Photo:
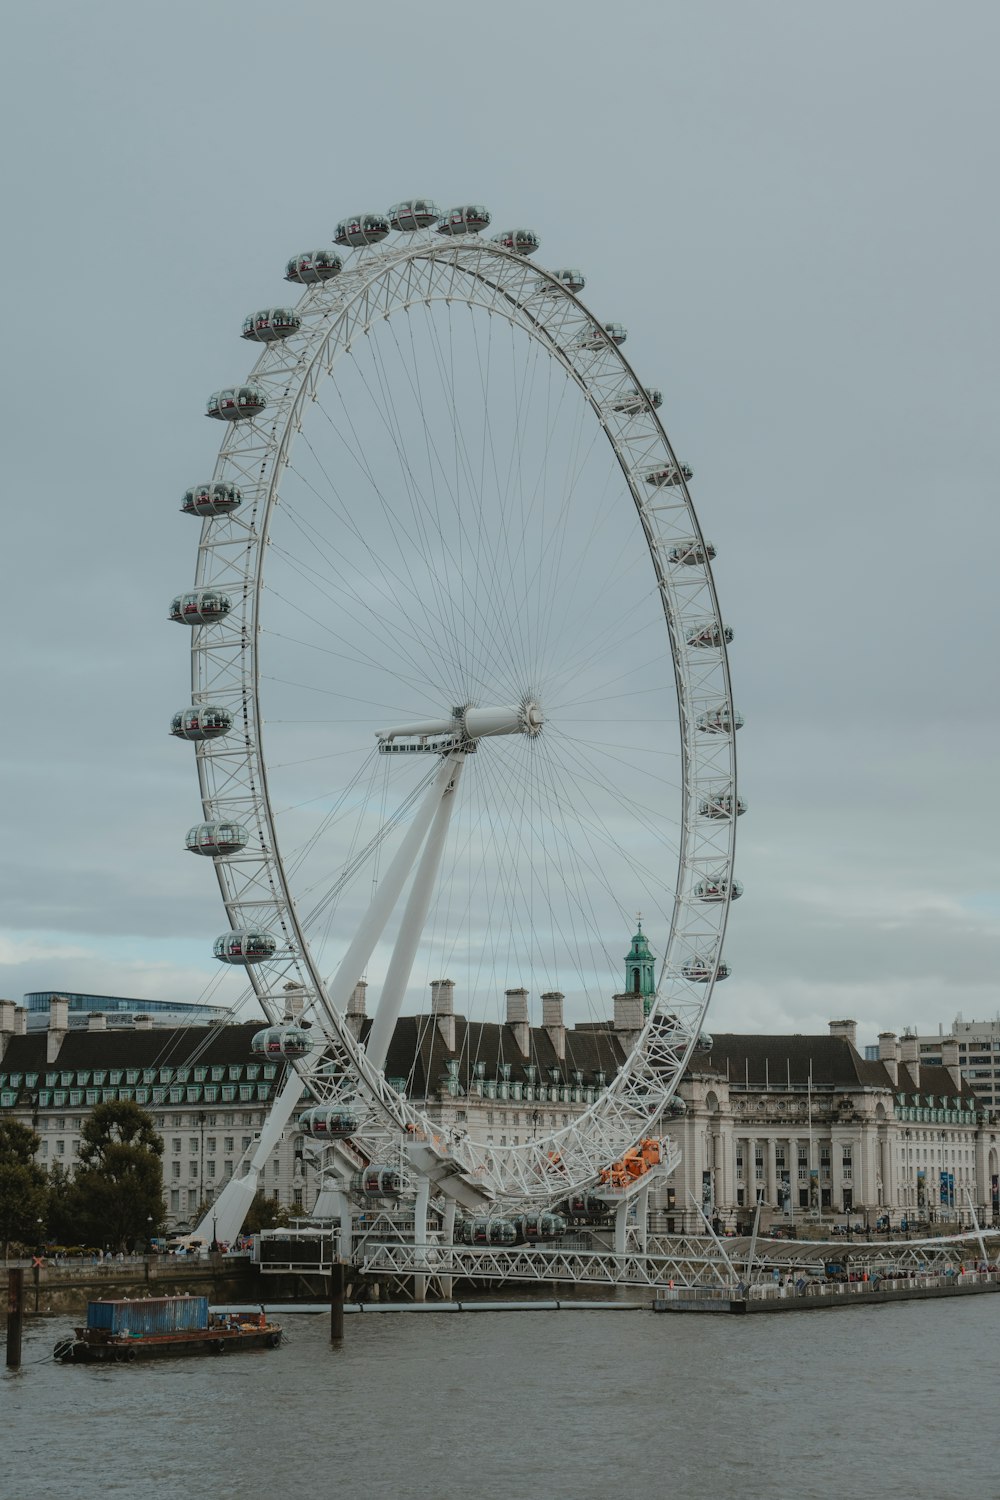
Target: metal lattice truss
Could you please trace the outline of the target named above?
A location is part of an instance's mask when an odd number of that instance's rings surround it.
[[[723,627],[707,551],[680,466],[651,401],[620,349],[582,303],[549,273],[494,244],[415,233],[383,249],[361,251],[335,280],[308,289],[296,308],[302,324],[293,337],[264,348],[250,379],[267,394],[268,408],[257,421],[229,424],[213,477],[241,487],[243,510],[202,523],[195,587],[222,589],[233,601],[228,616],[192,630],[192,702],[221,705],[234,716],[233,734],[196,746],[205,819],[238,821],[253,832],[246,849],[214,862],[231,927],[270,930],[283,944],[271,961],[252,966],[250,977],[265,1013],[275,1023],[285,1013],[287,983],[301,985],[307,1013],[327,1041],[323,1061],[301,1064],[316,1101],[351,1104],[365,1129],[422,1144],[441,1169],[430,1175],[459,1174],[489,1199],[551,1203],[595,1183],[601,1170],[656,1127],[698,1038],[711,996],[729,910],[730,890],[711,904],[694,897],[698,880],[723,874],[731,888],[736,819],[735,721]],[[672,653],[681,732],[682,801],[673,921],[656,1001],[621,1071],[595,1103],[569,1126],[520,1146],[480,1146],[433,1123],[389,1085],[381,1069],[372,1064],[345,1021],[346,1001],[364,963],[333,986],[320,973],[279,849],[270,799],[260,701],[260,611],[269,538],[290,453],[322,382],[336,379],[339,361],[384,318],[404,317],[417,303],[461,302],[501,318],[539,345],[568,375],[611,446],[629,486],[660,596]],[[719,797],[731,799],[729,817],[704,817],[698,807]],[[717,649],[697,649],[687,638],[705,625],[716,632]],[[647,476],[672,466],[679,475],[669,486],[652,485]],[[722,712],[718,732],[698,730],[698,718]],[[684,971],[697,961],[708,969],[695,981]]]

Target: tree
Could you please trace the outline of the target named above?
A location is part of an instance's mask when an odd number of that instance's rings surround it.
[[[74,1218],[90,1242],[123,1248],[145,1241],[149,1233],[156,1233],[162,1221],[162,1139],[155,1131],[152,1116],[132,1101],[117,1101],[97,1105],[83,1124],[78,1154],[81,1163],[70,1187],[70,1204]]]
[[[264,1230],[284,1227],[290,1222],[290,1211],[276,1199],[268,1197],[263,1189],[258,1189],[247,1212],[243,1227],[243,1234],[254,1234]]]
[[[0,1241],[5,1259],[12,1239],[35,1246],[41,1238],[38,1221],[44,1219],[47,1206],[46,1176],[43,1168],[36,1163],[35,1156],[40,1144],[40,1138],[33,1130],[14,1121],[0,1121]]]

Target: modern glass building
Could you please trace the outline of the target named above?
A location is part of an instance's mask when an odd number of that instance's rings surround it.
[[[44,991],[24,994],[23,1004],[28,1013],[28,1031],[46,1030],[51,1000],[56,999],[66,1000],[70,1029],[86,1029],[90,1014],[104,1014],[109,1024],[117,1026],[128,1025],[135,1015],[149,1016],[154,1026],[181,1026],[189,1024],[205,1024],[224,1017],[225,1011],[219,1007],[187,1002],[75,993],[64,991]]]

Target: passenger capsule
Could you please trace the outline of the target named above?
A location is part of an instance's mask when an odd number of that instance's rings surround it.
[[[196,825],[189,830],[186,836],[185,844],[187,851],[208,857],[228,856],[238,852],[249,843],[249,832],[243,825],[233,822],[208,822]]]
[[[539,248],[540,242],[539,237],[532,230],[520,228],[503,231],[491,237],[491,242],[522,256],[530,256]]]
[[[697,1050],[710,1052],[713,1048],[714,1044],[714,1039],[712,1035],[706,1031],[702,1031],[697,1038],[696,1046]]]
[[[288,260],[284,276],[287,281],[304,285],[311,285],[328,281],[341,273],[343,265],[341,257],[329,249],[323,248],[301,253]]]
[[[271,1059],[297,1059],[306,1056],[312,1048],[312,1039],[307,1030],[300,1026],[292,1024],[267,1027],[255,1033],[251,1041],[251,1052],[255,1055]]]
[[[528,1242],[552,1241],[560,1237],[567,1231],[567,1221],[562,1215],[551,1213],[529,1213],[515,1217],[514,1222],[520,1236]]]
[[[193,627],[215,623],[228,614],[232,606],[229,596],[213,588],[204,588],[185,593],[175,597],[170,605],[169,618],[174,622],[187,624]]]
[[[241,337],[245,339],[265,343],[275,342],[287,338],[301,327],[301,319],[293,310],[286,308],[272,308],[261,310],[251,314],[244,319]]]
[[[314,1139],[344,1139],[354,1136],[359,1130],[359,1121],[358,1116],[340,1107],[316,1106],[304,1112],[300,1120],[301,1128]]]
[[[609,1212],[608,1205],[604,1200],[589,1194],[578,1194],[570,1197],[567,1204],[569,1214],[574,1218],[605,1218]]]
[[[390,231],[389,219],[381,214],[370,213],[351,216],[340,221],[337,225],[334,237],[335,243],[345,247],[358,248],[379,243],[387,237]]]
[[[648,470],[644,476],[648,485],[659,487],[676,487],[683,481],[690,481],[693,477],[693,470],[686,464],[676,465],[672,464],[664,465],[660,464]]]
[[[278,940],[273,934],[261,931],[237,930],[225,934],[217,938],[213,946],[213,952],[216,959],[231,965],[246,965],[266,961],[273,957],[278,947]]]
[[[683,977],[692,982],[703,983],[710,981],[714,972],[717,981],[727,978],[731,972],[730,966],[724,961],[720,960],[714,965],[707,959],[697,956],[686,961],[682,968]]]
[[[734,640],[734,633],[732,627],[725,625],[721,625],[715,620],[701,622],[690,629],[686,637],[687,644],[692,647],[705,648],[719,648],[724,644],[728,645]]]
[[[703,565],[715,559],[717,552],[713,543],[691,539],[677,543],[670,547],[667,554],[668,560],[671,564],[689,566]]]
[[[579,347],[588,350],[597,351],[606,348],[608,338],[617,346],[623,345],[627,338],[627,331],[621,323],[609,323],[603,326],[603,332],[607,339],[600,333],[592,329],[585,330],[579,337],[577,342]]]
[[[734,710],[731,716],[728,705],[722,704],[699,715],[696,721],[696,726],[699,731],[711,734],[728,734],[736,731],[743,727],[745,721],[741,713]]]
[[[397,1196],[403,1191],[403,1179],[399,1170],[390,1166],[373,1164],[356,1176],[354,1185],[357,1190],[367,1196]]]
[[[170,732],[173,736],[196,742],[218,738],[226,734],[232,728],[232,715],[225,709],[215,705],[193,705],[175,713],[172,718]]]
[[[206,404],[206,415],[211,418],[233,422],[252,419],[267,407],[267,397],[260,387],[252,384],[245,384],[235,387],[222,389],[212,394]]]
[[[486,228],[490,222],[490,215],[487,209],[480,205],[468,205],[453,208],[440,215],[436,227],[438,233],[454,236],[477,233]]]
[[[243,496],[239,488],[233,484],[209,482],[194,486],[185,491],[182,501],[181,509],[183,513],[203,517],[212,517],[230,514],[242,504]]]
[[[477,1218],[472,1221],[472,1244],[480,1246],[487,1245],[514,1245],[518,1238],[518,1230],[513,1220],[504,1218]]]
[[[572,268],[562,268],[551,271],[552,277],[568,290],[575,295],[585,288],[585,277],[580,270]]]
[[[687,1106],[684,1100],[675,1095],[670,1099],[665,1107],[665,1113],[671,1116],[680,1118],[687,1113]]]
[[[743,885],[737,880],[729,881],[725,876],[717,875],[701,879],[694,885],[694,894],[697,900],[709,903],[718,903],[724,901],[731,886],[731,899],[735,901],[743,895]]]
[[[724,821],[731,820],[735,811],[736,816],[742,815],[747,810],[747,802],[741,797],[735,797],[730,791],[710,795],[699,803],[699,815],[713,820]]]
[[[623,394],[614,404],[612,408],[616,412],[635,415],[649,407],[657,409],[661,406],[663,401],[662,392],[655,388],[645,388],[639,390],[634,389]]]
[[[457,1245],[471,1245],[472,1241],[472,1226],[470,1220],[456,1218],[454,1226],[453,1237],[453,1243]]]
[[[416,198],[392,206],[387,213],[391,229],[402,232],[412,232],[430,227],[438,220],[441,211],[433,201],[428,199]]]

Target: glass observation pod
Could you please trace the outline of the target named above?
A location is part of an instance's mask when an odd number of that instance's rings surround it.
[[[694,626],[686,636],[688,646],[703,648],[719,648],[723,644],[731,644],[734,638],[733,628],[725,624],[720,627],[717,621],[707,621]]]
[[[356,1115],[341,1108],[335,1108],[328,1106],[316,1106],[304,1112],[300,1119],[300,1127],[314,1139],[346,1139],[356,1134],[359,1128],[359,1120]]]
[[[480,232],[490,224],[490,214],[483,205],[467,205],[453,208],[440,215],[436,228],[438,233],[455,236]]]
[[[459,1245],[470,1245],[472,1242],[471,1231],[471,1221],[460,1219],[456,1219],[454,1226],[453,1237],[453,1243]]]
[[[680,1117],[686,1114],[687,1110],[686,1104],[684,1100],[675,1095],[670,1100],[665,1107],[665,1113],[675,1117]]]
[[[513,1220],[501,1218],[477,1218],[472,1221],[471,1230],[471,1244],[476,1245],[514,1245],[518,1238],[518,1228]]]
[[[706,959],[697,956],[686,961],[682,968],[683,977],[692,982],[705,983],[712,977],[713,965]],[[717,981],[727,978],[731,972],[730,966],[725,962],[720,960],[714,967],[715,977]]]
[[[397,1196],[403,1191],[403,1181],[401,1172],[393,1167],[374,1163],[357,1176],[354,1183],[356,1190],[367,1196]]]
[[[285,277],[287,281],[304,285],[311,285],[328,281],[341,273],[343,265],[341,257],[334,252],[325,248],[300,253],[289,260],[286,265]]]
[[[531,230],[520,228],[503,231],[491,237],[491,242],[522,256],[530,256],[540,247],[540,238]]]
[[[606,347],[607,340],[599,334],[591,330],[586,330],[579,336],[578,343],[580,347],[589,350],[597,351]],[[604,332],[615,345],[620,346],[627,340],[627,331],[623,325],[614,322],[603,325]]]
[[[388,218],[391,229],[402,232],[412,232],[428,228],[438,221],[441,213],[439,207],[430,199],[416,198],[393,205],[388,212]]]
[[[232,606],[229,596],[215,589],[205,588],[182,594],[173,599],[170,606],[169,617],[174,622],[197,626],[215,623],[228,614]]]
[[[188,851],[208,857],[228,856],[238,852],[247,846],[250,837],[249,832],[243,825],[231,822],[209,822],[196,825],[187,832],[185,846]]]
[[[219,960],[228,964],[245,965],[266,961],[273,957],[278,948],[278,940],[272,933],[262,931],[236,930],[223,935],[216,939],[213,948],[214,957]]]
[[[690,539],[675,544],[668,549],[667,557],[671,564],[690,566],[702,565],[715,559],[717,555],[716,547],[710,542],[702,542],[696,539]]]
[[[301,327],[301,320],[293,310],[286,308],[272,308],[257,311],[244,319],[241,335],[244,339],[266,343],[282,340],[296,332]]]
[[[586,282],[581,270],[573,268],[562,268],[551,271],[550,275],[568,290],[575,295],[584,289]]]
[[[644,476],[648,485],[659,487],[677,487],[683,478],[685,482],[693,479],[693,469],[686,464],[675,465],[671,464],[667,466],[657,466],[648,471]]]
[[[251,1052],[255,1055],[273,1059],[288,1058],[295,1059],[305,1057],[312,1048],[312,1039],[304,1028],[294,1024],[267,1027],[256,1033],[251,1040]]]
[[[731,820],[735,809],[736,816],[742,815],[747,810],[747,803],[741,796],[734,797],[731,792],[726,791],[710,796],[699,803],[699,815],[713,820],[724,821]]]
[[[697,899],[704,902],[717,903],[725,900],[731,883],[731,899],[735,901],[743,895],[743,885],[735,879],[730,883],[727,878],[720,876],[703,878],[694,885],[694,894]]]
[[[215,391],[208,399],[206,405],[206,415],[211,418],[231,422],[252,419],[267,407],[267,399],[262,389],[252,383]]]
[[[714,1045],[714,1039],[712,1035],[705,1030],[699,1034],[696,1044],[697,1050],[704,1051],[711,1051]]]
[[[212,482],[193,486],[184,492],[181,508],[183,513],[204,517],[211,517],[229,514],[242,504],[243,496],[239,488],[233,484]]]
[[[605,1217],[609,1212],[607,1203],[603,1199],[587,1194],[573,1195],[568,1201],[568,1206],[570,1214],[575,1217]]]
[[[370,213],[351,216],[342,220],[337,224],[334,239],[336,244],[346,247],[358,248],[379,243],[387,237],[390,231],[389,219],[381,214]]]
[[[713,734],[728,734],[736,731],[743,727],[745,721],[741,713],[734,710],[731,718],[728,705],[720,705],[703,713],[696,718],[696,728],[701,732]]]
[[[613,410],[620,413],[636,414],[650,406],[654,410],[661,406],[663,401],[662,392],[655,388],[644,388],[640,390],[633,390],[624,394],[613,406]]]
[[[521,1236],[528,1241],[539,1241],[554,1240],[566,1233],[567,1221],[562,1215],[550,1213],[529,1213],[517,1217],[514,1222]]]
[[[205,741],[223,736],[232,728],[232,715],[225,709],[215,705],[193,705],[175,713],[172,717],[170,731],[171,735],[190,741]]]

